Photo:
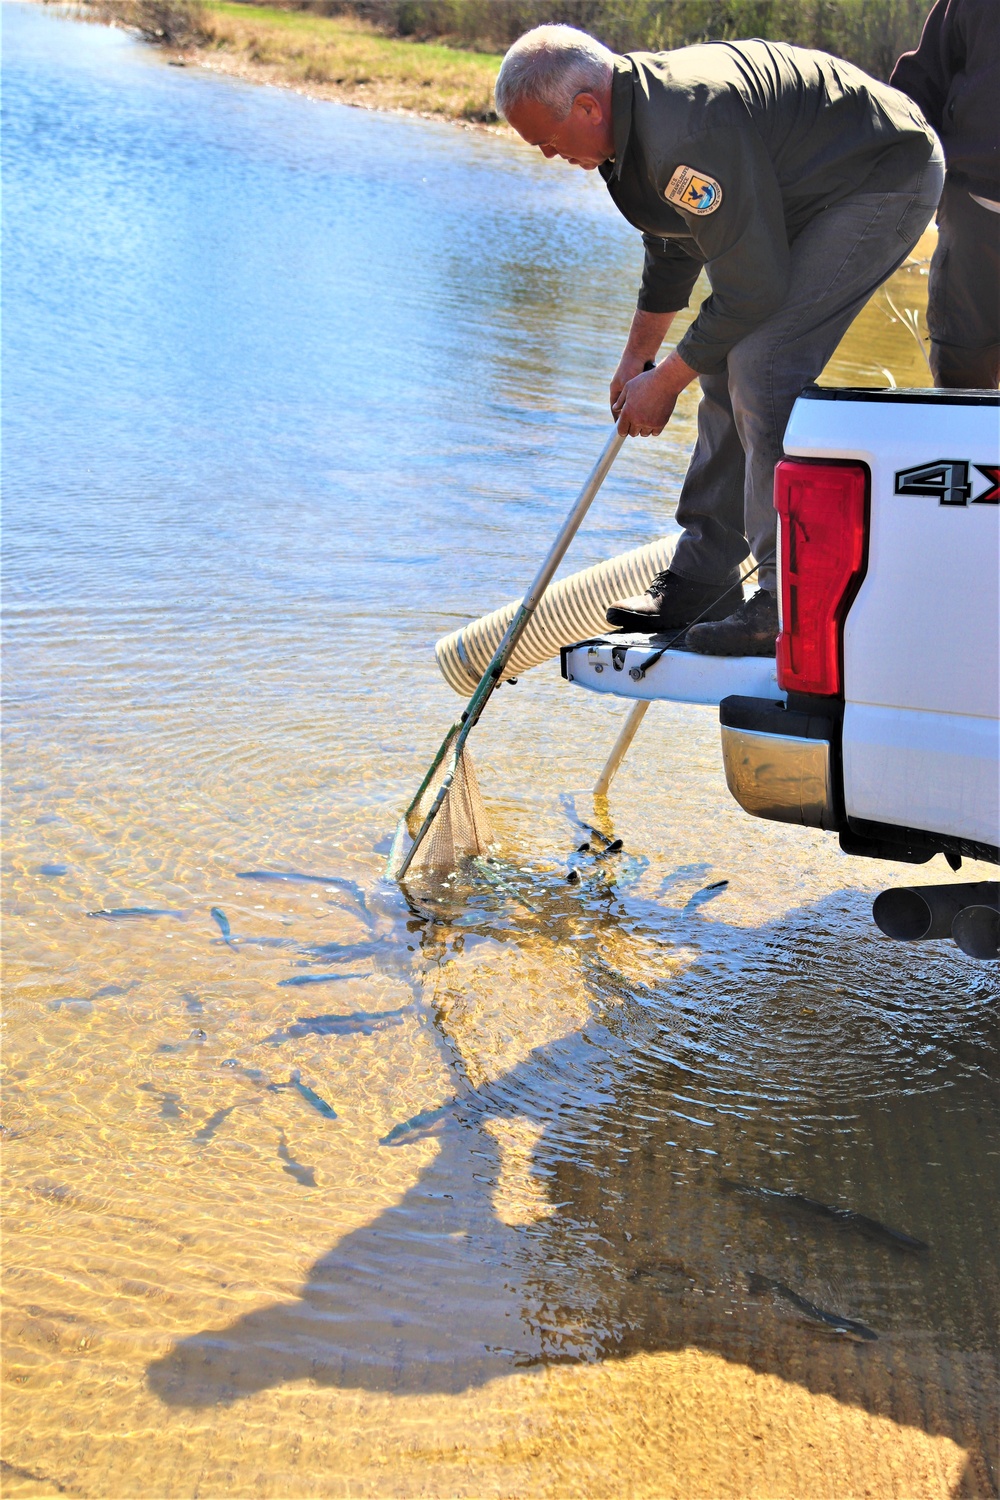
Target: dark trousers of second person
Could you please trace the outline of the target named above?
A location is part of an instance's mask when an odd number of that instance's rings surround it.
[[[927,319],[931,342],[930,363],[935,386],[954,389],[997,389],[1000,384],[1000,213],[982,205],[964,186],[947,177],[937,215],[939,236],[930,271]]]

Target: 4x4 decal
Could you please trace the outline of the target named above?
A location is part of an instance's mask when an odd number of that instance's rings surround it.
[[[943,459],[909,469],[895,472],[895,494],[902,495],[937,497],[941,505],[965,506],[970,503],[1000,503],[1000,465],[971,464],[967,461]],[[970,466],[987,480],[987,489],[973,496],[973,485],[970,481]]]

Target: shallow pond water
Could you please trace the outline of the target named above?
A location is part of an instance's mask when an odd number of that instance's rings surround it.
[[[477,131],[349,109],[174,68],[124,35],[19,4],[5,6],[5,1271],[4,1485],[10,1495],[986,1495],[997,1480],[997,980],[948,945],[892,946],[870,924],[871,896],[913,870],[843,857],[831,838],[747,819],[726,794],[711,711],[654,705],[604,808],[588,792],[626,711],[537,670],[497,697],[474,743],[510,891],[475,876],[404,894],[380,879],[390,831],[457,705],[432,659],[437,636],[523,589],[605,436],[606,388],[634,297],[640,246],[597,184]],[[691,393],[660,442],[628,444],[567,565],[578,567],[666,532],[694,429]],[[830,364],[828,383],[927,383],[917,346],[880,293]],[[927,263],[913,262],[893,280],[900,312],[922,306]],[[593,822],[625,847],[606,861],[578,849]]]

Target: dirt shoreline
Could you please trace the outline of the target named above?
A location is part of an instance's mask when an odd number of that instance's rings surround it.
[[[180,50],[161,49],[169,65],[195,68],[262,86],[281,88],[302,96],[337,103],[364,110],[444,123],[481,134],[515,140],[517,135],[504,122],[490,123],[465,119],[431,110],[423,110],[392,103],[378,96],[378,90],[373,88],[371,96],[359,96],[359,89],[296,79],[285,74],[280,67],[254,61],[211,46]]]

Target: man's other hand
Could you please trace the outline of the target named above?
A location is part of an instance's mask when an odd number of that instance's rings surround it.
[[[625,383],[612,407],[612,413],[618,419],[617,426],[618,432],[623,435],[645,437],[659,435],[671,416],[678,394],[670,388],[663,388],[663,381],[657,381],[658,370],[638,373]]]
[[[625,382],[612,406],[612,412],[617,420],[617,429],[620,434],[643,437],[659,435],[671,417],[679,394],[698,374],[674,351],[655,369],[635,374]]]

